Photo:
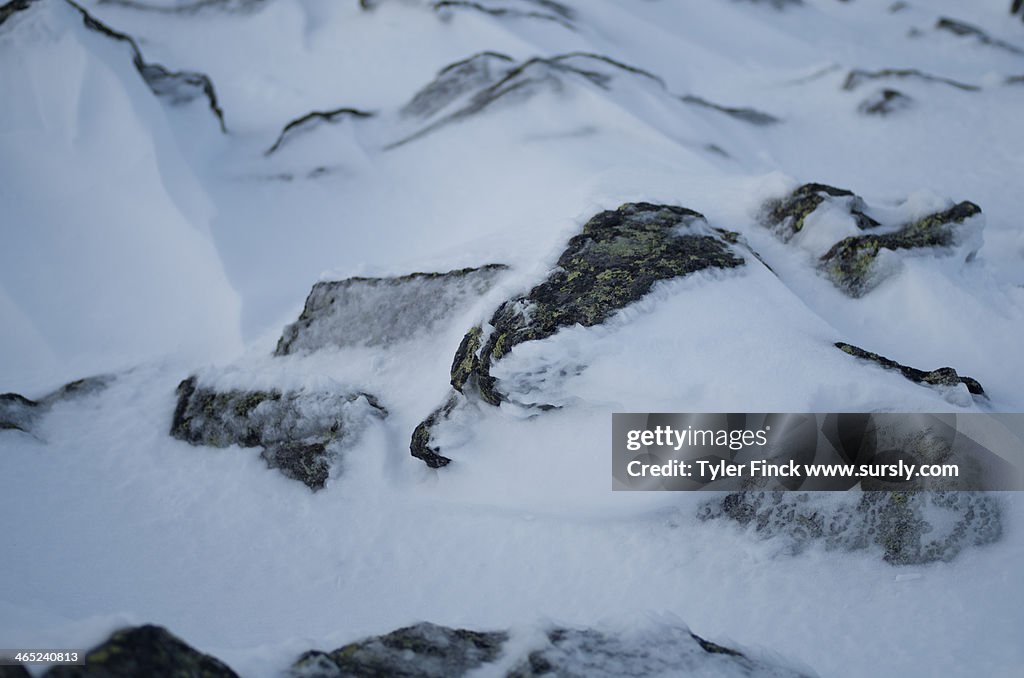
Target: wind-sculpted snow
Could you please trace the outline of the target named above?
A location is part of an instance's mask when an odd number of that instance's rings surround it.
[[[79,398],[97,393],[107,387],[113,380],[112,376],[105,375],[76,380],[69,383],[37,400],[33,400],[16,393],[0,394],[0,430],[9,429],[17,430],[27,433],[35,433],[36,425],[56,403]]]
[[[453,12],[464,11],[475,11],[501,19],[531,19],[552,22],[570,30],[574,30],[576,14],[570,7],[554,0],[437,0],[432,3],[432,7],[444,18],[449,18]]]
[[[955,19],[941,16],[935,26],[936,30],[947,31],[957,36],[974,38],[978,43],[1004,50],[1016,55],[1024,56],[1024,49],[1005,41],[993,38],[986,32],[977,26]]]
[[[328,111],[314,111],[293,120],[286,124],[272,146],[264,154],[268,156],[275,152],[289,139],[300,133],[311,131],[318,125],[322,123],[333,124],[346,118],[365,118],[372,117],[374,113],[351,108],[341,108]]]
[[[355,278],[317,283],[309,294],[303,311],[298,320],[286,328],[277,345],[275,355],[306,353],[331,347],[362,346],[386,347],[436,330],[487,291],[507,267],[496,263],[477,268],[469,268],[443,273],[419,273],[387,278]]]

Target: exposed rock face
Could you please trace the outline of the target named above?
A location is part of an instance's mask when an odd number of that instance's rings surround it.
[[[880,550],[885,561],[895,565],[911,565],[952,560],[965,548],[993,543],[1002,536],[1001,509],[995,498],[981,493],[957,492],[900,492],[868,491],[859,494],[786,492],[736,492],[704,505],[698,515],[703,520],[727,518],[750,526],[763,537],[782,537],[792,553],[798,553],[815,543],[823,544],[825,548],[851,551],[869,549]]]
[[[9,429],[32,433],[39,420],[58,402],[69,400],[95,393],[107,387],[113,380],[112,376],[102,375],[73,381],[38,400],[32,400],[15,393],[0,394],[0,430]]]
[[[866,115],[875,115],[886,116],[911,108],[913,104],[913,99],[897,90],[886,88],[877,92],[863,101],[858,107],[858,111]]]
[[[154,94],[165,100],[171,105],[179,105],[189,103],[200,98],[205,98],[210,109],[218,121],[221,131],[226,131],[223,112],[219,105],[213,84],[209,77],[201,73],[190,71],[173,71],[160,64],[147,62],[136,42],[132,37],[114,30],[95,18],[79,5],[68,1],[81,15],[84,24],[87,28],[114,40],[127,44],[131,48],[133,64]]]
[[[276,152],[287,140],[301,133],[310,131],[319,125],[324,123],[333,124],[340,120],[351,118],[357,119],[373,117],[374,113],[352,108],[340,108],[335,110],[325,111],[313,111],[286,124],[272,146],[265,151],[265,155],[269,156]]]
[[[501,18],[511,18],[534,19],[556,23],[570,30],[574,29],[575,12],[565,5],[554,0],[522,0],[510,2],[506,0],[439,0],[433,3],[433,8],[444,16],[455,10],[470,10],[480,12]]]
[[[557,628],[547,631],[542,646],[528,649],[505,675],[509,678],[556,676],[567,678],[609,678],[623,676],[683,675],[729,675],[795,677],[797,672],[746,657],[741,653],[705,640],[681,626],[657,628],[627,635],[615,635],[597,630]],[[479,632],[422,623],[381,636],[354,643],[329,653],[314,651],[304,654],[289,671],[292,678],[349,678],[374,676],[402,678],[458,678],[495,661],[505,650],[510,635],[506,632]]]
[[[906,378],[922,385],[944,387],[957,387],[963,384],[972,395],[985,395],[985,391],[977,380],[970,377],[960,376],[952,367],[944,367],[929,371],[925,371],[906,366],[877,354],[843,342],[839,342],[834,345],[844,352],[855,357],[873,362],[887,369],[897,370]]]
[[[331,347],[366,346],[388,346],[435,329],[445,320],[465,309],[482,294],[489,290],[506,267],[500,264],[492,264],[477,268],[468,268],[442,273],[415,273],[405,276],[386,278],[350,278],[346,280],[316,283],[306,301],[305,308],[296,322],[286,327],[275,351],[275,355],[309,352]]]
[[[515,61],[512,57],[496,52],[481,52],[463,60],[451,64],[442,69],[432,82],[418,92],[401,110],[402,115],[411,117],[428,118],[436,114],[453,102],[471,92],[492,84],[501,78]]]
[[[508,634],[503,632],[479,632],[462,629],[453,629],[428,623],[420,623],[382,636],[371,638],[345,646],[329,653],[315,652],[306,653],[296,662],[291,671],[291,676],[306,678],[386,676],[397,678],[450,678],[464,675],[486,663],[492,662],[499,656],[502,646],[508,639]]]
[[[979,86],[961,82],[947,78],[933,75],[914,69],[884,69],[876,71],[868,71],[856,69],[850,71],[843,85],[844,90],[854,90],[866,82],[879,79],[909,79],[927,82],[943,84],[965,91],[981,91]]]
[[[1024,55],[1024,49],[1007,42],[993,38],[983,30],[973,25],[947,17],[940,17],[935,25],[936,30],[941,30],[949,32],[961,37],[972,37],[980,44],[998,48],[1015,54]]]
[[[329,476],[332,463],[358,438],[369,419],[387,417],[387,412],[372,395],[363,393],[252,391],[233,390],[222,392],[199,385],[197,377],[189,377],[178,386],[178,400],[170,434],[193,445],[263,447],[262,457],[270,468],[277,468],[286,476],[304,483],[314,491],[323,488]]]
[[[12,15],[16,12],[26,10],[34,0],[10,0],[10,1],[0,6],[0,26]]]
[[[658,281],[671,279],[709,268],[728,269],[743,265],[746,261],[736,253],[737,234],[709,227],[701,214],[682,207],[627,202],[616,210],[601,212],[585,224],[582,233],[572,238],[548,278],[525,294],[505,301],[493,314],[486,333],[482,327],[471,328],[459,346],[451,369],[451,383],[457,392],[478,394],[483,401],[492,405],[516,399],[515,394],[491,374],[492,367],[522,342],[544,340],[562,328],[580,325],[587,327],[602,323],[619,310],[644,297]],[[433,428],[458,406],[460,396],[455,395],[428,417],[414,432],[410,452],[434,468],[449,462],[431,442]],[[551,405],[532,403],[542,409]]]
[[[700,97],[693,95],[687,95],[680,97],[683,102],[697,106],[714,110],[751,124],[759,126],[764,126],[776,124],[782,121],[777,118],[767,113],[748,107],[729,107],[714,103]]]
[[[828,274],[837,286],[851,296],[859,297],[868,292],[879,282],[879,273],[874,264],[881,250],[898,250],[924,248],[949,248],[960,243],[955,227],[982,212],[976,204],[964,201],[943,212],[930,215],[906,225],[894,232],[850,237],[835,244],[820,260],[819,268]],[[967,253],[967,258],[971,258],[976,250],[972,249]]]
[[[226,665],[213,657],[200,653],[162,627],[150,625],[145,625],[115,632],[107,641],[88,652],[85,666],[57,666],[45,674],[49,678],[137,678],[141,676],[174,676],[184,678],[237,678],[237,674]]]
[[[861,198],[850,191],[821,184],[805,184],[785,198],[767,202],[762,213],[762,223],[784,241],[789,241],[804,230],[810,217],[825,208],[848,216],[864,234],[846,237],[835,243],[823,254],[816,252],[818,268],[829,277],[836,286],[850,296],[859,297],[869,292],[887,276],[888,272],[878,261],[884,251],[889,258],[902,250],[926,249],[936,254],[955,253],[970,261],[980,244],[980,240],[972,236],[981,228],[981,222],[977,221],[977,229],[966,224],[982,214],[977,204],[965,201],[941,212],[934,213],[907,223],[883,225],[869,215],[870,210]]]

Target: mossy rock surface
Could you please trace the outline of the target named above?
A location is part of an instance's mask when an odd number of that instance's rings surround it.
[[[117,631],[105,642],[87,653],[85,666],[63,666],[55,667],[45,674],[49,678],[135,678],[157,676],[172,678],[237,678],[237,674],[222,662],[193,648],[164,628],[152,625],[146,625]]]
[[[865,213],[866,207],[863,200],[851,191],[819,183],[809,183],[799,187],[784,199],[769,201],[763,209],[762,222],[786,242],[805,228],[807,218],[825,203],[837,204],[850,213],[859,229],[866,230],[879,226],[879,223]]]
[[[196,376],[182,381],[177,390],[178,400],[169,434],[192,445],[218,447],[263,447],[261,456],[270,468],[279,469],[285,476],[302,482],[314,490],[324,488],[332,463],[342,450],[356,439],[369,418],[385,418],[387,413],[374,396],[362,392],[349,393],[266,390],[218,390],[200,385]]]

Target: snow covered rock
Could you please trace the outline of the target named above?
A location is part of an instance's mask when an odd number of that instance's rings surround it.
[[[295,678],[315,678],[369,676],[392,676],[396,678],[453,678],[464,675],[484,664],[492,662],[500,655],[503,645],[508,639],[508,634],[503,632],[479,632],[462,629],[453,629],[428,623],[421,623],[380,636],[353,643],[328,653],[314,651],[305,654],[292,666],[291,675]]]
[[[95,393],[107,387],[114,378],[106,375],[77,380],[69,383],[36,401],[15,393],[0,394],[0,430],[7,429],[19,430],[31,434],[39,420],[58,402]]]
[[[310,131],[323,123],[333,124],[347,118],[368,118],[374,115],[370,112],[347,107],[326,111],[314,111],[293,120],[286,124],[273,144],[264,153],[268,156],[276,152],[289,139],[299,134]]]
[[[355,278],[317,283],[310,292],[303,311],[296,322],[286,327],[277,345],[275,355],[317,351],[328,347],[369,346],[385,347],[433,330],[488,291],[507,266],[499,264],[490,264],[477,268],[468,268],[441,273],[413,273],[405,276],[378,278]]]
[[[790,553],[798,553],[818,542],[826,548],[850,551],[868,549],[880,550],[886,562],[895,565],[914,565],[938,561],[951,561],[965,548],[993,543],[999,540],[1003,530],[1000,506],[995,498],[982,493],[958,492],[901,492],[867,491],[862,493],[738,492],[704,504],[697,515],[702,519],[729,519],[750,527],[762,537],[781,537]]]
[[[884,368],[897,370],[906,378],[919,384],[944,388],[959,388],[964,387],[973,395],[985,395],[985,391],[979,382],[971,377],[961,376],[952,367],[943,367],[928,372],[904,365],[880,355],[844,342],[837,342],[835,346],[851,356],[876,363]]]
[[[810,183],[801,186],[784,199],[770,201],[764,206],[763,219],[765,223],[780,239],[787,242],[803,230],[807,219],[824,204],[836,207],[849,213],[853,218],[857,227],[862,230],[877,227],[879,223],[865,213],[866,206],[863,199],[848,190],[817,183]]]
[[[603,211],[585,223],[582,233],[572,238],[548,278],[526,294],[504,301],[494,313],[486,330],[478,326],[469,331],[457,349],[451,372],[451,385],[462,394],[470,384],[483,401],[495,406],[507,401],[547,409],[553,405],[539,401],[528,375],[510,375],[500,380],[492,374],[492,368],[522,342],[545,340],[562,328],[578,325],[588,327],[602,323],[614,313],[645,296],[658,281],[680,277],[709,268],[727,269],[743,265],[746,261],[735,253],[736,234],[710,227],[701,214],[682,207],[627,202],[616,210]],[[459,401],[455,395],[415,429],[410,452],[434,468],[448,462],[431,443],[431,429],[441,419],[449,416]]]
[[[574,29],[575,12],[569,7],[554,0],[521,0],[517,1],[501,0],[437,0],[431,6],[445,19],[450,18],[453,11],[460,10],[476,11],[499,18],[522,19],[534,19],[556,23],[570,30]]]
[[[883,116],[890,115],[909,108],[913,105],[913,99],[900,91],[893,89],[885,88],[868,97],[858,107],[858,111],[866,115],[879,115]]]
[[[384,418],[388,413],[371,394],[350,393],[262,390],[238,390],[220,391],[201,385],[196,377],[189,377],[178,386],[178,400],[170,432],[172,436],[191,444],[218,447],[263,447],[261,455],[269,468],[279,469],[285,476],[302,482],[315,491],[323,488],[330,474],[332,463],[349,447],[357,441],[369,418]]]
[[[216,658],[199,652],[163,627],[152,625],[145,625],[117,631],[105,642],[86,653],[85,666],[57,666],[45,674],[48,678],[136,678],[140,676],[182,676],[210,678],[237,678],[237,674]]]

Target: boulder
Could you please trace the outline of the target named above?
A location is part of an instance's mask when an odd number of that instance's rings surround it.
[[[857,108],[860,113],[867,115],[887,116],[912,107],[914,102],[912,98],[895,89],[886,88],[878,91],[861,102]]]
[[[414,273],[400,277],[368,278],[359,277],[317,283],[308,296],[304,309],[296,322],[286,327],[275,351],[278,356],[316,351],[321,349],[360,346],[388,346],[434,331],[459,312],[465,311],[483,294],[489,290],[507,267],[501,264],[491,264],[476,268],[466,268],[445,273]]]
[[[368,422],[374,418],[383,419],[388,414],[373,395],[362,393],[342,393],[323,391],[236,390],[220,391],[201,385],[195,376],[181,382],[177,390],[178,400],[169,435],[194,445],[224,448],[232,445],[263,448],[261,455],[269,468],[277,469],[287,477],[300,481],[315,491],[323,488],[330,474],[332,465],[356,442]]]
[[[807,218],[824,204],[838,207],[852,216],[858,229],[865,230],[879,226],[879,223],[865,213],[866,207],[864,200],[849,190],[818,183],[809,183],[799,187],[785,198],[769,201],[762,210],[762,223],[769,228],[783,241],[788,241],[803,230]]]

